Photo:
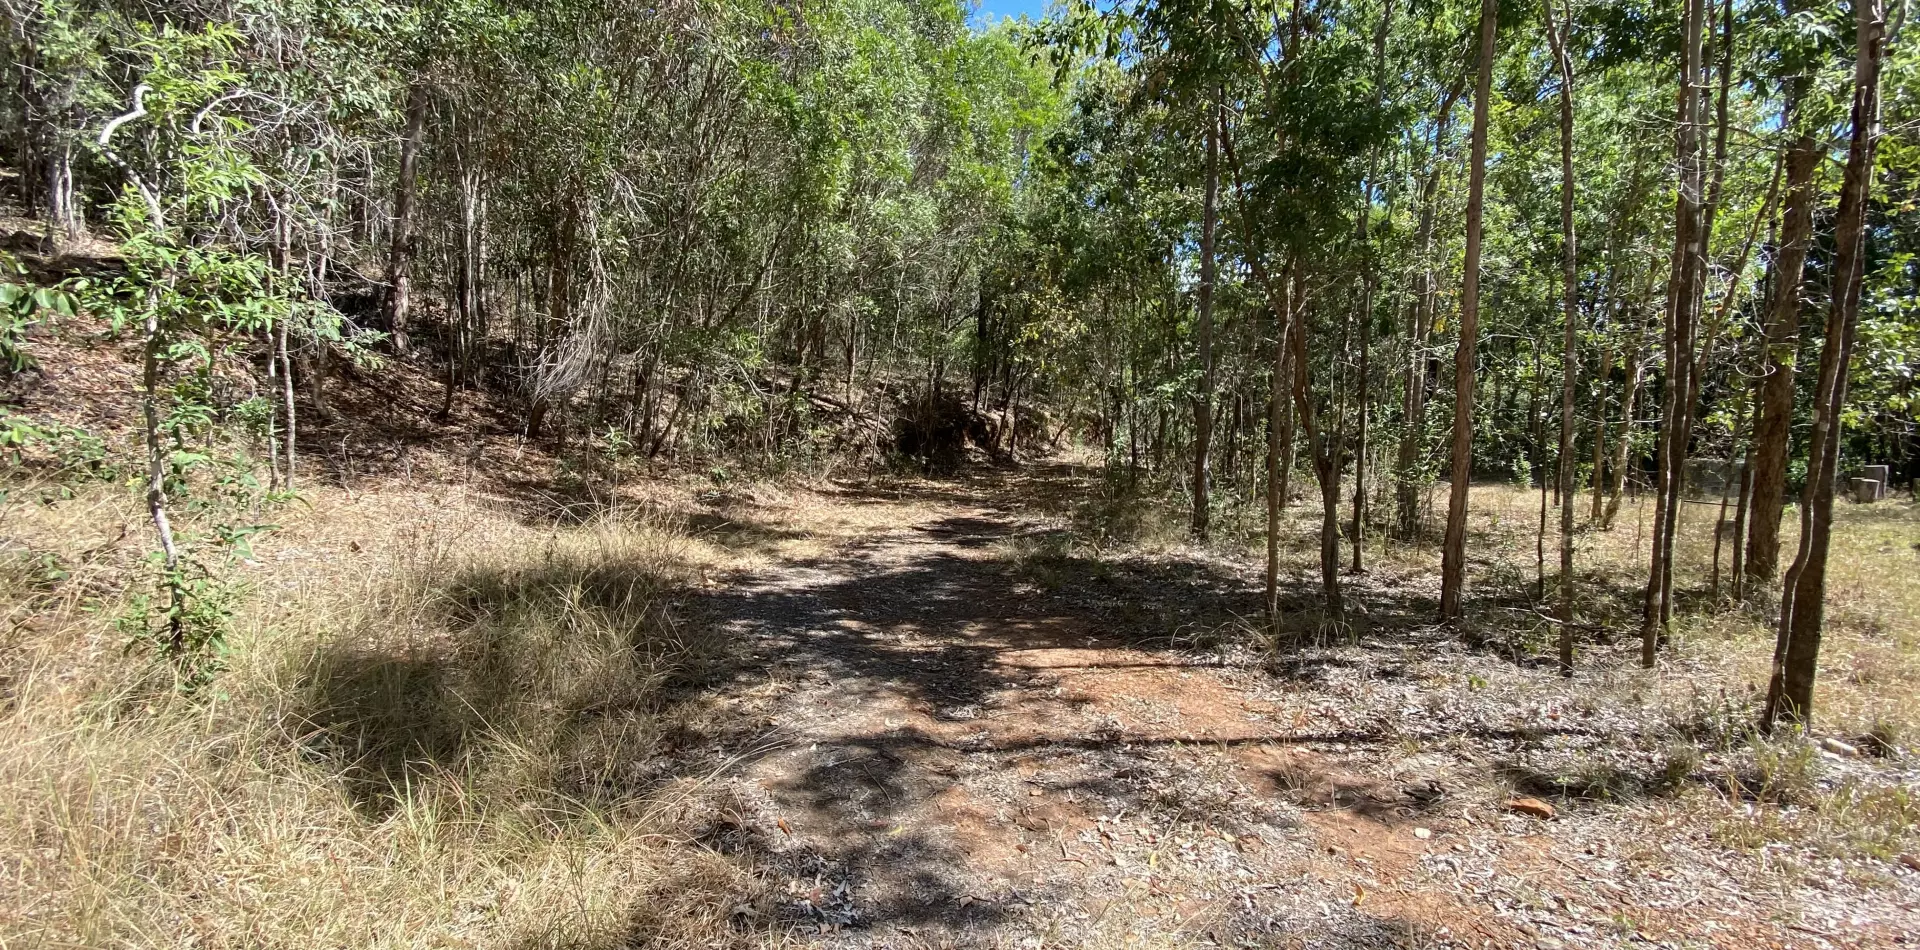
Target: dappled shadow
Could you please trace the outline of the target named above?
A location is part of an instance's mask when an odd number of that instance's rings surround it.
[[[592,561],[550,554],[543,562],[510,571],[468,571],[443,578],[395,578],[394,600],[417,615],[368,617],[363,635],[334,640],[302,663],[298,719],[304,750],[335,772],[361,812],[377,820],[413,797],[445,791],[484,798],[494,790],[592,805],[627,803],[708,765],[719,745],[750,743],[754,731],[710,714],[710,688],[719,681],[724,645],[674,621],[661,594],[671,585],[652,565],[622,561]],[[398,639],[392,629],[410,620],[428,629]]]
[[[1420,569],[1390,562],[1348,581],[1352,626],[1323,637],[1317,579],[1296,565],[1282,576],[1283,648],[1260,651],[1261,576],[1249,563],[1197,545],[1156,553],[1101,548],[1075,526],[1063,468],[838,486],[843,504],[895,506],[903,521],[825,552],[793,556],[786,543],[804,535],[741,500],[629,511],[732,550],[785,554],[775,567],[688,590],[660,565],[563,557],[512,570],[431,580],[418,635],[345,641],[315,658],[305,675],[307,749],[339,776],[365,815],[381,819],[436,782],[483,801],[495,786],[602,810],[653,801],[694,779],[743,795],[736,815],[683,823],[674,834],[759,883],[686,876],[636,894],[629,930],[608,946],[656,945],[693,916],[748,945],[802,934],[841,944],[927,933],[955,943],[997,943],[1030,932],[1036,908],[1112,899],[1125,871],[1091,866],[1096,821],[1143,815],[1159,828],[1307,836],[1300,810],[1337,810],[1385,827],[1441,825],[1456,792],[1525,793],[1578,807],[1670,793],[1703,777],[1663,752],[1660,726],[1574,711],[1549,719],[1535,698],[1503,704],[1485,691],[1488,677],[1534,690],[1548,683],[1553,624],[1520,571],[1477,573],[1464,625],[1437,625],[1437,590]],[[1448,946],[1446,937],[1350,907],[1312,925],[1253,903],[1223,914],[1209,934],[1222,943],[1305,937],[1313,946]],[[1638,608],[1631,579],[1581,576],[1582,648],[1607,643]],[[1068,515],[1037,521],[1019,503],[1036,478]],[[1474,750],[1470,777],[1450,750],[1407,769],[1409,757],[1458,743]],[[1390,696],[1355,717],[1340,715],[1374,690]],[[1034,850],[1045,852],[1052,872],[1027,874]],[[1456,710],[1423,705],[1439,693],[1460,701]]]
[[[1047,545],[1052,532],[976,505],[848,544],[835,553],[689,596],[688,608],[742,645],[731,674],[734,689],[767,682],[792,682],[781,723],[807,741],[763,761],[756,777],[824,861],[849,873],[862,897],[845,923],[967,931],[993,927],[1021,901],[993,892],[1018,839],[999,826],[1009,821],[1029,835],[1086,821],[1099,811],[1183,813],[1230,827],[1244,823],[1228,804],[1181,800],[1175,785],[1154,778],[1182,737],[1130,734],[1095,713],[1096,698],[1075,691],[1086,673],[1178,676],[1183,669],[1223,662],[1178,634],[1183,623],[1227,620],[1258,605],[1253,593],[1229,568],[1198,561],[1115,563]],[[1044,760],[1049,784],[1023,783],[1010,759]],[[1047,886],[1029,881],[1020,892],[1029,901],[1046,896]],[[921,494],[968,490],[927,483]]]
[[[1184,618],[1229,618],[1257,606],[1243,580],[1212,565],[1185,562],[1122,564],[1066,555],[1041,559],[1053,579],[1036,585],[1036,570],[994,547],[1021,534],[1016,524],[977,515],[949,517],[913,527],[900,542],[857,541],[830,560],[785,571],[772,583],[744,585],[698,595],[693,603],[713,622],[766,645],[766,652],[786,663],[820,670],[844,684],[883,684],[929,706],[936,718],[960,717],[1001,689],[1028,685],[1032,674],[1001,662],[1011,652],[1058,649],[1172,650],[1177,637],[1150,608],[1154,600],[1169,599]]]

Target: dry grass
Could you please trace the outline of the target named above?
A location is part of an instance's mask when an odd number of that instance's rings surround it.
[[[1612,763],[1572,764],[1566,773],[1535,777],[1555,793],[1605,799],[1653,793],[1686,797],[1724,843],[1753,849],[1784,842],[1820,855],[1890,861],[1920,846],[1920,809],[1903,770],[1920,735],[1920,631],[1920,508],[1904,497],[1866,506],[1839,501],[1829,570],[1826,621],[1816,702],[1815,736],[1840,738],[1867,754],[1891,755],[1896,761],[1838,760],[1800,737],[1760,740],[1753,726],[1770,667],[1779,589],[1777,581],[1736,604],[1731,595],[1731,544],[1722,545],[1720,591],[1710,586],[1718,504],[1683,505],[1674,568],[1681,597],[1672,639],[1656,671],[1642,672],[1635,663],[1652,498],[1627,499],[1612,530],[1597,530],[1587,522],[1590,495],[1576,497],[1582,676],[1565,689],[1530,669],[1551,654],[1557,630],[1534,602],[1540,493],[1506,484],[1475,485],[1469,518],[1469,630],[1522,663],[1481,686],[1536,697],[1566,693],[1573,708],[1607,713],[1669,740],[1668,750],[1647,774],[1617,773]],[[1186,537],[1186,503],[1175,496],[1108,492],[1074,508],[1075,536],[1105,540],[1104,557],[1144,553],[1224,557],[1252,568],[1264,557],[1264,511],[1256,504],[1216,506],[1214,541],[1204,553]],[[1418,545],[1387,544],[1375,528],[1366,553],[1372,576],[1347,579],[1349,608],[1396,623],[1432,623],[1440,554],[1436,536]],[[1281,581],[1303,608],[1318,597],[1318,497],[1298,498],[1283,514]],[[1557,592],[1558,509],[1550,502],[1544,549],[1547,597]],[[1791,560],[1799,535],[1796,509],[1783,517],[1783,560]],[[1702,800],[1690,778],[1726,785]],[[1395,637],[1393,627],[1375,627],[1374,636]],[[1444,485],[1432,501],[1444,511]]]
[[[898,512],[871,498],[938,487],[678,487],[607,510],[555,518],[456,489],[319,490],[271,515],[283,525],[238,572],[247,591],[227,667],[214,689],[184,698],[146,658],[126,655],[110,621],[124,606],[146,534],[140,505],[126,490],[100,485],[45,505],[18,491],[0,512],[0,879],[0,946],[713,946],[777,942],[784,931],[736,911],[773,901],[765,869],[701,846],[697,831],[737,820],[708,780],[722,765],[709,750],[751,745],[753,725],[730,715],[715,635],[675,610],[675,592],[715,584],[727,570],[808,559],[888,525]],[[1822,734],[1920,735],[1920,708],[1905,700],[1920,684],[1920,510],[1905,501],[1839,508],[1819,706]],[[1920,810],[1910,792],[1829,775],[1804,743],[1748,746],[1739,754],[1759,792],[1726,798],[1715,836],[1737,846],[1819,839],[1844,852],[1890,857],[1911,848]],[[1666,669],[1654,676],[1608,672],[1608,697],[1709,737],[1738,731],[1772,645],[1769,625],[1747,610],[1710,610],[1695,596]],[[1076,529],[1003,541],[999,554],[1040,574],[1065,555],[1098,560],[1100,550],[1186,551],[1184,512],[1169,502],[1098,496],[1072,510]],[[1490,485],[1475,491],[1474,597],[1496,602],[1531,584],[1536,494]],[[1579,535],[1585,615],[1611,623],[1629,615],[1642,568],[1640,510],[1629,502],[1616,529]],[[1682,586],[1703,587],[1714,511],[1689,505],[1680,544]],[[1220,510],[1212,556],[1255,560],[1256,508]],[[1287,570],[1309,575],[1318,513],[1309,501],[1287,513]],[[1370,548],[1382,576],[1417,577],[1437,569],[1438,550]]]
[[[420,492],[313,493],[311,510],[285,508],[286,528],[261,545],[227,670],[213,691],[183,698],[143,658],[125,656],[111,625],[141,533],[137,505],[118,490],[100,489],[49,507],[14,502],[6,508],[8,629],[0,674],[0,880],[0,946],[610,946],[644,943],[707,945],[753,939],[728,922],[735,903],[753,900],[761,885],[748,867],[685,843],[685,829],[726,804],[702,793],[712,763],[665,756],[675,736],[732,727],[701,680],[716,646],[676,617],[662,592],[734,562],[735,555],[662,524],[603,520],[577,527],[528,526],[469,496]],[[56,582],[26,567],[65,564],[70,576]]]
[[[1920,687],[1920,518],[1920,506],[1908,497],[1867,505],[1837,502],[1816,713],[1820,733],[1908,744],[1920,739],[1920,705],[1907,701]],[[1779,583],[1749,594],[1747,606],[1732,603],[1731,542],[1722,545],[1719,594],[1710,589],[1718,503],[1683,504],[1676,541],[1676,583],[1683,597],[1670,654],[1685,674],[1651,680],[1651,705],[1682,711],[1720,693],[1744,698],[1764,686],[1771,659]],[[1469,612],[1489,632],[1531,623],[1524,644],[1544,649],[1552,627],[1516,606],[1530,601],[1535,583],[1540,496],[1537,491],[1492,482],[1473,487],[1469,521]],[[1023,564],[1069,546],[1080,555],[1198,554],[1189,536],[1186,500],[1166,493],[1108,484],[1076,497],[1052,500],[1051,507],[1070,522],[1071,534],[1019,541],[1008,556]],[[1637,637],[1652,509],[1651,496],[1625,500],[1612,529],[1600,531],[1588,522],[1590,494],[1575,497],[1579,618],[1620,638]],[[1319,505],[1310,476],[1299,474],[1294,502],[1283,511],[1280,545],[1283,582],[1303,592],[1317,588]],[[1440,557],[1437,523],[1431,538],[1412,545],[1389,543],[1378,524],[1370,531],[1365,554],[1369,568],[1390,579],[1389,588],[1432,582],[1436,591]],[[1265,557],[1263,504],[1222,498],[1215,503],[1213,540],[1205,554],[1252,565]],[[1558,567],[1558,509],[1550,501],[1544,551],[1547,596],[1554,596]],[[1798,511],[1789,507],[1782,521],[1782,561],[1791,560],[1798,537]],[[1434,489],[1433,510],[1444,513],[1444,484]],[[1353,581],[1362,602],[1381,599]],[[1343,489],[1343,521],[1351,515],[1351,496]],[[1387,516],[1384,499],[1371,506],[1376,518]]]
[[[1907,744],[1920,737],[1920,705],[1908,701],[1920,685],[1920,507],[1907,497],[1864,506],[1838,501],[1828,578],[1826,621],[1816,710],[1821,733],[1854,737],[1875,733]],[[1674,689],[1673,704],[1696,691],[1743,694],[1765,683],[1775,636],[1770,618],[1779,600],[1778,582],[1750,595],[1748,607],[1731,603],[1731,544],[1722,544],[1720,597],[1709,590],[1718,504],[1684,504],[1676,544],[1676,579],[1684,603],[1674,631],[1675,654],[1688,670],[1685,678],[1655,685]],[[1469,583],[1480,623],[1495,627],[1507,622],[1490,614],[1489,601],[1527,600],[1535,583],[1539,493],[1507,484],[1475,485],[1469,511]],[[1576,551],[1581,619],[1624,637],[1637,636],[1641,591],[1646,583],[1647,538],[1652,498],[1627,499],[1612,530],[1594,530],[1586,516],[1591,496],[1576,497]],[[1181,502],[1136,496],[1098,498],[1082,505],[1080,536],[1104,537],[1132,551],[1192,551]],[[1317,497],[1297,499],[1283,514],[1282,575],[1317,584],[1319,507]],[[1214,550],[1250,563],[1264,557],[1264,512],[1256,505],[1216,506]],[[1388,544],[1377,526],[1368,536],[1368,566],[1395,577],[1437,578],[1440,556],[1437,538],[1417,545]],[[1558,510],[1550,501],[1544,556],[1548,596],[1557,589]],[[1782,562],[1791,559],[1798,536],[1797,511],[1790,508],[1783,519]],[[1702,666],[1713,668],[1711,683],[1699,678]],[[1444,493],[1434,499],[1444,511]]]

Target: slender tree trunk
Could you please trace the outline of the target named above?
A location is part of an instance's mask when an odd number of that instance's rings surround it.
[[[1369,262],[1362,295],[1359,318],[1360,347],[1358,369],[1358,416],[1356,421],[1352,535],[1352,571],[1357,574],[1365,572],[1363,556],[1366,524],[1366,467],[1369,448],[1368,433],[1370,410],[1370,348],[1372,332],[1372,313],[1376,284],[1376,273]],[[1371,211],[1370,200],[1363,209],[1360,239],[1364,247],[1367,239],[1365,222]]]
[[[73,108],[78,92],[78,80],[42,55],[42,39],[50,26],[39,13],[27,12],[12,17],[14,71],[18,77],[17,92],[20,105],[19,191],[26,214],[40,214],[45,227],[46,250],[52,251],[59,240],[75,241],[85,232],[74,177],[74,145],[72,129],[78,123]],[[38,10],[34,5],[25,5],[25,11]]]
[[[180,559],[167,508],[166,477],[170,457],[161,439],[162,409],[161,404],[162,361],[170,344],[163,334],[159,302],[160,287],[174,278],[165,267],[150,281],[145,294],[145,314],[143,322],[141,408],[147,462],[146,497],[148,511],[161,548],[168,596],[169,646],[176,657],[183,651],[184,638],[181,615],[187,589],[178,571]],[[122,171],[147,208],[147,224],[155,242],[164,245],[169,242],[164,209],[156,193],[110,143],[113,134],[121,125],[147,115],[142,99],[147,86],[136,87],[131,110],[106,123],[97,140],[101,155]]]
[[[147,456],[146,499],[150,518],[155,528],[161,549],[169,596],[169,647],[176,656],[185,648],[178,609],[184,588],[178,575],[179,557],[167,507],[166,477],[169,453],[162,441],[161,385],[162,381],[161,354],[167,343],[162,335],[156,291],[149,291],[143,338],[142,405],[144,437]]]
[[[1684,391],[1680,396],[1675,469],[1678,478],[1670,485],[1670,500],[1664,538],[1661,623],[1663,632],[1672,618],[1674,549],[1685,483],[1685,467],[1707,364],[1719,345],[1721,333],[1737,302],[1741,275],[1760,223],[1770,215],[1778,177],[1771,180],[1760,212],[1755,215],[1731,272],[1728,289],[1714,319],[1703,325],[1708,258],[1723,190],[1729,129],[1729,98],[1731,85],[1733,25],[1731,0],[1722,0],[1722,30],[1717,42],[1720,65],[1710,186],[1705,187],[1705,198],[1695,213],[1696,227],[1686,280],[1688,322],[1683,356],[1687,359]],[[1703,0],[1699,12],[1704,32],[1709,32],[1707,1]],[[1705,179],[1707,169],[1694,170],[1694,181]],[[1717,555],[1712,573],[1717,594]]]
[[[1809,728],[1824,615],[1825,577],[1831,533],[1834,486],[1839,458],[1840,416],[1847,396],[1847,369],[1855,337],[1864,270],[1868,201],[1879,132],[1879,84],[1885,28],[1882,0],[1860,0],[1855,4],[1858,54],[1855,71],[1851,137],[1835,229],[1834,279],[1814,407],[1814,428],[1810,443],[1809,483],[1802,514],[1802,532],[1796,558],[1789,570],[1781,605],[1780,642],[1762,725],[1767,730],[1782,717]]]
[[[1616,518],[1627,487],[1628,469],[1632,453],[1634,417],[1644,374],[1645,360],[1645,344],[1642,338],[1642,327],[1629,328],[1625,344],[1626,354],[1624,394],[1622,402],[1620,431],[1615,440],[1613,461],[1611,465],[1609,494],[1602,524],[1603,529],[1611,529]]]
[[[1243,397],[1236,391],[1232,397],[1231,410],[1226,428],[1227,438],[1223,448],[1220,469],[1233,489],[1245,484],[1238,469],[1239,461],[1239,448],[1243,433]],[[1229,391],[1238,390],[1238,383],[1228,386]]]
[[[1270,638],[1274,647],[1279,645],[1280,622],[1278,584],[1279,562],[1278,538],[1285,486],[1283,442],[1287,437],[1285,394],[1287,354],[1286,334],[1290,309],[1286,276],[1282,275],[1279,305],[1273,308],[1272,330],[1273,344],[1268,413],[1266,464],[1265,603]]]
[[[447,362],[443,403],[438,414],[442,421],[451,419],[456,390],[461,388],[477,323],[478,258],[477,211],[479,185],[477,172],[471,165],[469,152],[464,143],[456,154],[459,184],[458,207],[460,220],[454,248],[453,287],[454,316],[448,337]]]
[[[1421,532],[1421,516],[1424,482],[1418,461],[1424,448],[1427,389],[1427,360],[1426,347],[1437,291],[1433,253],[1438,187],[1442,168],[1439,157],[1450,121],[1452,108],[1462,90],[1462,83],[1458,83],[1443,96],[1435,121],[1434,158],[1422,186],[1420,215],[1415,242],[1419,255],[1415,294],[1407,318],[1406,385],[1402,405],[1403,431],[1397,449],[1395,479],[1397,510],[1394,533],[1402,540],[1417,540]]]
[[[1812,236],[1814,203],[1818,200],[1816,174],[1824,150],[1811,134],[1802,134],[1790,145],[1785,158],[1785,195],[1779,240],[1773,266],[1774,282],[1767,308],[1763,343],[1765,355],[1753,441],[1752,492],[1744,572],[1755,592],[1772,579],[1778,567],[1780,525],[1783,513],[1800,330],[1801,284]]]
[[[1200,388],[1194,399],[1193,511],[1192,534],[1204,541],[1209,535],[1211,478],[1209,457],[1213,432],[1212,405],[1214,393],[1214,372],[1212,346],[1213,328],[1212,312],[1216,272],[1215,249],[1219,179],[1218,130],[1221,117],[1217,106],[1210,109],[1206,140],[1206,179],[1204,188],[1201,245],[1201,273],[1197,296],[1197,344],[1200,367]]]
[[[1483,210],[1491,83],[1498,15],[1498,0],[1482,0],[1478,69],[1476,82],[1470,164],[1463,285],[1460,309],[1453,424],[1450,498],[1442,569],[1441,618],[1447,622],[1457,622],[1461,616],[1465,579],[1465,535],[1472,460],[1472,434]]]
[[[1612,353],[1605,350],[1597,366],[1597,379],[1599,384],[1591,404],[1594,415],[1591,442],[1590,475],[1588,481],[1590,496],[1589,519],[1592,527],[1600,524],[1604,506],[1604,477],[1607,443],[1607,431],[1605,411],[1604,386],[1611,370]]]
[[[1745,552],[1744,542],[1750,519],[1750,504],[1753,482],[1754,447],[1751,435],[1747,442],[1747,449],[1741,469],[1731,540],[1732,553],[1730,571],[1733,598],[1737,601],[1744,598],[1745,588],[1744,556]],[[1757,414],[1757,389],[1749,395],[1750,410],[1748,414],[1750,431]]]
[[[1337,433],[1328,433],[1322,430],[1312,401],[1310,369],[1307,361],[1305,311],[1295,292],[1285,333],[1292,356],[1291,387],[1300,425],[1304,429],[1322,496],[1321,567],[1325,608],[1328,621],[1338,628],[1346,623],[1340,583],[1339,470],[1340,439]]]
[[[1721,495],[1715,529],[1709,585],[1713,596],[1717,601],[1721,588],[1721,556],[1727,525],[1727,516],[1733,493],[1723,473]],[[1751,407],[1743,411],[1736,405],[1736,421],[1732,432],[1727,459],[1731,462],[1750,425]],[[1741,478],[1737,480],[1744,495],[1744,470]]]
[[[1527,411],[1529,422],[1529,479],[1538,478],[1539,500],[1536,536],[1536,578],[1534,597],[1536,605],[1544,601],[1545,538],[1548,521],[1548,503],[1550,486],[1556,484],[1554,480],[1548,478],[1544,466],[1544,418],[1541,409],[1541,383],[1544,371],[1541,349],[1537,345],[1532,348],[1534,365],[1528,394]]]
[[[1689,396],[1696,341],[1697,284],[1694,278],[1700,264],[1702,181],[1698,141],[1699,105],[1698,84],[1702,54],[1702,0],[1684,0],[1681,79],[1679,84],[1676,147],[1679,178],[1676,199],[1675,247],[1668,295],[1662,421],[1656,473],[1656,505],[1642,621],[1642,666],[1651,668],[1672,613],[1672,550],[1685,476],[1685,458],[1691,433]]]
[[[47,225],[50,231],[57,231],[66,242],[76,241],[84,235],[83,219],[78,202],[73,169],[73,146],[64,130],[55,130],[49,153],[45,156],[47,204]]]
[[[1746,595],[1746,534],[1750,523],[1756,449],[1753,432],[1757,429],[1765,380],[1757,375],[1745,392],[1748,408],[1747,419],[1749,436],[1741,466],[1731,542],[1731,598],[1737,602],[1744,602]],[[1766,270],[1761,282],[1760,308],[1764,324],[1764,315],[1771,312],[1774,293],[1779,284],[1776,274],[1777,254],[1768,260]],[[1780,216],[1776,215],[1768,222],[1769,230],[1766,246],[1778,249],[1780,233]],[[1774,197],[1778,197],[1778,184],[1785,170],[1786,159],[1784,152],[1776,159],[1773,185],[1769,187]],[[1760,365],[1764,366],[1767,359],[1764,325],[1757,354]]]
[[[1369,450],[1370,392],[1371,377],[1370,352],[1374,318],[1373,311],[1378,282],[1376,261],[1369,239],[1373,187],[1377,169],[1371,156],[1367,176],[1363,184],[1357,224],[1357,240],[1362,252],[1364,270],[1362,294],[1359,308],[1358,415],[1356,420],[1351,569],[1356,574],[1363,573],[1366,521],[1366,469]],[[1394,3],[1383,4],[1382,16],[1375,33],[1373,54],[1376,70],[1376,82],[1383,97],[1387,78],[1386,45],[1394,15]]]
[[[1555,25],[1551,0],[1544,0],[1546,27],[1557,63],[1559,76],[1561,195],[1563,326],[1562,355],[1562,391],[1557,480],[1560,497],[1560,559],[1558,664],[1561,675],[1572,676],[1574,660],[1573,614],[1574,592],[1574,402],[1578,369],[1577,336],[1578,304],[1577,250],[1574,214],[1576,180],[1573,153],[1574,114],[1573,107],[1573,73],[1566,47],[1571,38],[1572,19],[1571,0],[1567,0],[1565,33]]]
[[[293,365],[289,358],[287,341],[290,330],[286,319],[275,322],[269,330],[270,350],[268,355],[270,385],[276,389],[269,401],[279,400],[279,414],[283,415],[284,465],[276,458],[274,479],[281,490],[292,491],[295,486],[297,416],[293,394]],[[274,234],[271,255],[275,281],[284,284],[291,282],[293,218],[284,208],[276,205],[273,224]]]
[[[1278,278],[1267,268],[1259,231],[1251,225],[1245,198],[1245,184],[1233,144],[1231,129],[1223,120],[1220,127],[1220,147],[1234,178],[1234,194],[1240,210],[1239,218],[1248,249],[1247,261],[1272,314],[1273,344],[1268,410],[1266,544],[1266,609],[1271,645],[1277,649],[1280,643],[1280,613],[1278,607],[1278,533],[1288,465],[1291,434],[1284,399],[1288,378],[1288,332],[1296,305],[1293,294],[1296,260],[1290,254]]]
[[[392,232],[387,264],[388,287],[383,315],[396,353],[406,353],[409,348],[408,326],[410,317],[411,265],[415,249],[415,232],[414,210],[417,182],[417,160],[423,137],[428,101],[425,81],[416,81],[410,88],[406,107],[405,126],[398,163]]]
[[[1278,472],[1278,502],[1283,511],[1291,507],[1291,489],[1290,482],[1295,464],[1295,454],[1297,438],[1297,419],[1295,414],[1284,410],[1286,395],[1292,391],[1294,377],[1299,370],[1291,352],[1283,340],[1278,358],[1282,405],[1280,425],[1280,454]]]

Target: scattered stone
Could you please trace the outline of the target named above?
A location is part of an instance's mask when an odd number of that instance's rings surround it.
[[[1423,827],[1416,827],[1413,831],[1414,836],[1419,839],[1425,840],[1430,838],[1432,834],[1430,829]]]
[[[1537,798],[1524,797],[1508,800],[1504,805],[1510,810],[1518,813],[1545,820],[1555,818],[1556,812],[1552,805]]]
[[[1817,742],[1821,748],[1837,755],[1848,757],[1855,757],[1859,755],[1859,750],[1854,746],[1842,740],[1831,737],[1824,737]]]

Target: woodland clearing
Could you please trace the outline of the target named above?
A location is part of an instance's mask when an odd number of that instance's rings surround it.
[[[0,0],[0,948],[1060,949],[1898,947],[1920,943],[1920,89],[1908,5],[1875,0],[1062,0],[1012,20],[995,0]]]
[[[1277,652],[1262,641],[1254,552],[1229,529],[1206,547],[1185,541],[1176,509],[1114,495],[1086,467],[1060,462],[953,477],[717,484],[707,477],[638,482],[585,508],[487,482],[412,483],[385,475],[312,491],[255,550],[228,668],[211,698],[161,690],[108,622],[133,547],[112,526],[137,524],[137,499],[105,488],[46,504],[9,500],[7,710],[0,722],[0,858],[12,894],[0,919],[6,945],[321,946],[1893,946],[1914,938],[1920,900],[1912,749],[1839,754],[1815,741],[1755,738],[1751,728],[1769,641],[1765,624],[1736,613],[1688,614],[1661,669],[1637,669],[1634,639],[1586,644],[1572,682],[1552,673],[1549,622],[1527,606],[1533,493],[1495,485],[1476,489],[1476,645],[1433,626],[1432,551],[1407,550],[1352,579],[1358,624],[1347,634],[1312,627],[1312,518],[1290,516],[1289,581],[1302,625]],[[1915,736],[1916,510],[1904,501],[1841,510],[1820,737]],[[1631,571],[1634,529],[1625,522],[1581,541],[1595,575],[1582,616],[1605,616],[1609,570]],[[1697,568],[1712,522],[1686,525],[1681,560]],[[58,580],[33,577],[18,549],[66,567]],[[1509,804],[1530,797],[1552,809],[1546,821]]]

